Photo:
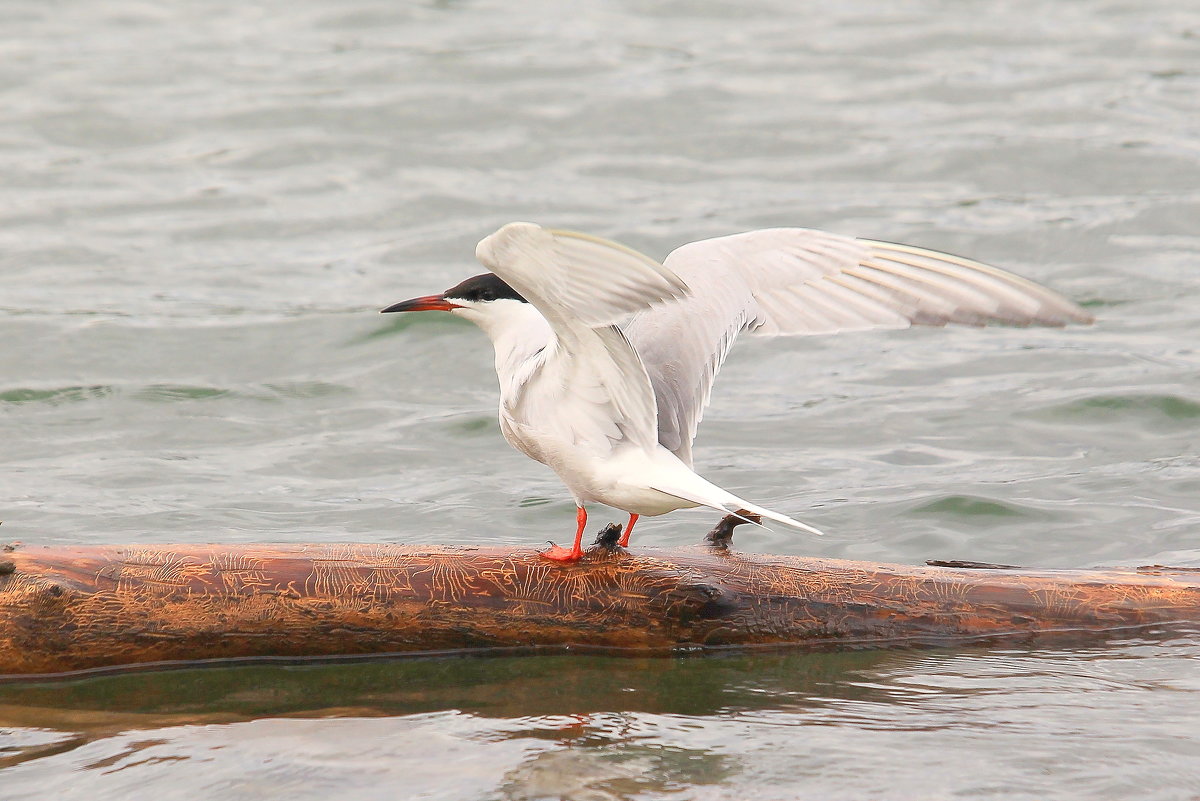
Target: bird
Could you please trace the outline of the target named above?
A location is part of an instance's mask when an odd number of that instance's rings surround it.
[[[701,505],[757,523],[762,518],[818,535],[819,529],[743,499],[706,480],[693,470],[692,445],[718,372],[739,334],[807,335],[943,324],[1062,325],[1093,322],[1090,313],[1057,292],[998,268],[935,250],[803,228],[760,229],[683,244],[660,262],[625,245],[596,236],[513,221],[478,242],[476,257],[487,270],[442,292],[399,302],[381,312],[445,311],[478,325],[493,342],[499,389],[499,426],[510,446],[555,471],[576,503],[576,529],[571,549],[552,544],[540,556],[557,563],[579,562],[589,502],[607,505],[630,515],[618,544],[625,548],[637,519]]]

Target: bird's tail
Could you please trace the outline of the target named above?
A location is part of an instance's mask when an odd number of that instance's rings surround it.
[[[735,508],[725,510],[736,515],[741,510],[751,512],[765,518],[803,530],[818,536],[823,536],[823,532],[818,529],[787,516],[744,501],[738,500]]]
[[[813,527],[787,516],[745,501],[705,481],[714,492],[704,494],[681,488],[667,488],[656,486],[651,488],[687,501],[731,514],[761,526],[758,522],[742,516],[739,512],[749,512],[760,516],[822,537],[824,533]]]

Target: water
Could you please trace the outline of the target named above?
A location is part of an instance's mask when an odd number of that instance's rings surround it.
[[[1156,562],[1200,566],[1200,356],[1196,349],[1200,279],[1200,10],[1183,2],[840,3],[313,3],[6,2],[0,9],[0,514],[5,539],[37,543],[310,540],[529,544],[570,534],[573,507],[553,475],[505,446],[495,426],[490,352],[477,330],[435,315],[381,319],[376,309],[472,275],[474,242],[504,222],[522,218],[617,238],[659,256],[688,240],[767,225],[803,225],[951,250],[1006,266],[1085,302],[1100,322],[1071,330],[932,330],[740,343],[724,372],[697,444],[698,468],[719,484],[826,529],[819,541],[781,530],[738,535],[746,550],[909,562],[946,557],[1063,568]],[[650,661],[552,657],[198,671],[0,688],[0,785],[4,799],[347,798],[1192,798],[1200,795],[1200,641],[1112,640],[1090,648],[752,655]],[[692,544],[712,521],[706,512],[682,512],[638,526],[643,542]]]

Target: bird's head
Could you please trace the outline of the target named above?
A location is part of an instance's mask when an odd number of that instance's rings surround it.
[[[413,298],[382,309],[383,313],[418,311],[446,311],[471,321],[491,335],[493,339],[504,330],[524,326],[531,316],[541,317],[523,297],[504,281],[493,273],[487,272],[469,278],[440,294]]]

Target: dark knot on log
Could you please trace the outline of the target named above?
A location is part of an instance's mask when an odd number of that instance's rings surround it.
[[[593,545],[609,550],[616,550],[619,548],[618,543],[623,531],[623,526],[616,523],[608,523],[598,534]]]
[[[705,538],[706,543],[715,549],[727,550],[731,546],[735,528],[741,524],[750,523],[761,525],[761,516],[743,509],[739,509],[735,513],[727,515],[721,519],[713,529],[709,531]]]

